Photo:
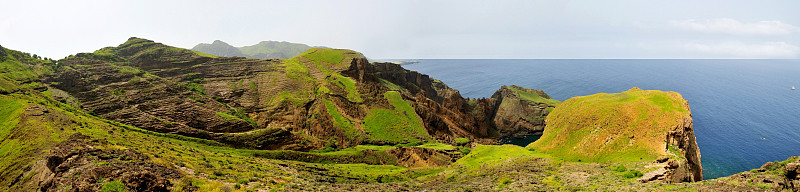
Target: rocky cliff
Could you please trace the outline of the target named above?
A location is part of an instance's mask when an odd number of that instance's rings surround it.
[[[533,150],[547,152],[569,160],[610,163],[650,162],[656,170],[647,172],[640,180],[644,182],[656,181],[675,182],[689,182],[702,180],[702,170],[700,155],[693,131],[691,115],[688,103],[679,93],[633,88],[625,92],[609,94],[605,93],[571,98],[558,105],[546,119],[547,124],[542,138],[527,147]]]
[[[497,128],[501,137],[525,136],[532,135],[541,135],[546,125],[544,119],[560,102],[551,98],[541,90],[536,90],[513,85],[511,86],[502,86],[501,89],[494,93],[491,98],[494,101],[495,111],[492,121]]]

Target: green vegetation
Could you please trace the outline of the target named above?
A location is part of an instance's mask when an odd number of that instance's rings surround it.
[[[402,86],[401,88],[400,86],[388,81],[384,79],[380,79],[381,83],[390,90],[397,91],[402,90]]]
[[[344,58],[344,50],[331,49],[321,48],[314,48],[310,49],[299,56],[307,58],[313,61],[317,64],[321,64],[322,62],[326,62],[330,65],[339,65]]]
[[[470,139],[466,138],[457,138],[454,140],[456,143],[457,144],[462,145],[470,142]]]
[[[544,158],[549,158],[548,155],[536,153],[515,145],[478,145],[477,147],[473,148],[469,154],[456,161],[453,165],[463,167],[469,170],[478,170],[483,168],[481,167],[501,166],[506,162],[516,159],[533,158],[531,157]]]
[[[256,121],[254,119],[250,118],[248,114],[244,111],[244,109],[240,107],[241,108],[234,108],[230,109],[230,114],[231,114],[236,117],[249,123],[255,127],[257,127],[258,126]]]
[[[400,94],[395,91],[388,91],[384,93],[384,97],[394,108],[394,110],[384,109],[372,109],[364,119],[364,129],[368,135],[367,140],[380,141],[385,141],[393,143],[401,143],[418,142],[422,139],[427,139],[430,137],[421,120],[409,103],[403,100]]]
[[[343,116],[338,110],[334,103],[328,100],[323,98],[323,102],[325,103],[327,113],[333,118],[334,124],[337,127],[342,129],[347,135],[351,140],[355,140],[363,134],[358,130],[356,129],[353,121],[348,118]]]
[[[104,184],[103,185],[101,189],[101,192],[127,192],[127,191],[124,184],[122,182],[118,181],[111,181]]]
[[[298,55],[311,48],[310,46],[306,45],[286,42],[270,41],[263,41],[255,45],[240,47],[235,47],[221,41],[217,40],[210,44],[200,43],[191,50],[210,54],[229,57],[236,56],[258,59],[287,59]]]
[[[451,145],[440,143],[426,143],[421,145],[415,146],[418,147],[427,148],[443,150],[452,150],[457,148]]]
[[[5,139],[9,134],[12,128],[16,126],[19,120],[17,117],[23,110],[26,104],[14,99],[4,97],[0,97],[0,138]],[[0,154],[5,154],[4,151],[0,151]]]
[[[295,58],[291,59],[285,59],[283,63],[285,67],[287,77],[293,79],[310,78],[308,69],[301,63],[299,59]]]
[[[682,119],[688,115],[688,110],[684,105],[684,101],[680,94],[673,92],[666,92],[634,88],[625,92],[612,94],[603,93],[587,96],[575,97],[563,102],[547,116],[548,124],[541,138],[527,147],[542,152],[550,153],[563,159],[572,161],[607,162],[650,162],[660,155],[664,155],[663,142],[666,133]]]
[[[514,86],[508,86],[508,88],[514,91],[520,98],[538,103],[545,103],[551,105],[557,105],[562,102],[554,99],[548,98],[547,98],[540,96],[538,93],[534,92],[530,92],[519,89]]]
[[[222,112],[216,112],[217,116],[218,116],[226,121],[233,121],[239,119],[238,117]]]
[[[345,77],[338,73],[334,73],[329,77],[329,81],[333,84],[334,84],[338,86],[347,92],[347,99],[353,102],[363,102],[363,100],[360,95],[356,87],[356,82],[348,77]]]
[[[184,85],[184,87],[191,91],[201,95],[206,95],[205,91],[202,85],[198,83],[192,82]]]

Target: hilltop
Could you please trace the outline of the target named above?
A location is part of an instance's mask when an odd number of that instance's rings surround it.
[[[210,44],[201,43],[192,48],[192,50],[200,52],[219,56],[230,57],[245,57],[255,59],[288,59],[298,55],[313,47],[303,44],[293,43],[282,41],[263,41],[254,45],[239,47],[235,47],[219,40],[216,40]]]

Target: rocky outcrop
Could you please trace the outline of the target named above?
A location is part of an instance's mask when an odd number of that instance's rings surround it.
[[[492,121],[496,127],[501,137],[514,137],[534,135],[541,135],[544,130],[545,124],[544,118],[553,110],[559,102],[550,98],[547,94],[540,90],[531,89],[513,85],[511,86],[503,86],[493,94],[491,98],[496,109]]]
[[[725,177],[706,181],[697,188],[701,190],[718,191],[800,191],[800,176],[797,174],[800,173],[800,157],[793,156],[783,161],[767,162],[759,168]]]
[[[175,180],[184,176],[174,168],[150,162],[149,156],[127,149],[108,149],[109,143],[103,140],[93,139],[83,135],[75,134],[69,140],[59,143],[50,150],[50,154],[36,166],[35,170],[30,171],[33,178],[37,180],[41,191],[55,191],[64,190],[66,186],[71,191],[99,191],[101,187],[112,182],[121,182],[128,191],[168,191],[172,184],[170,180]]]
[[[672,183],[683,182],[693,182],[703,180],[701,157],[694,133],[693,128],[693,122],[690,114],[687,114],[667,135],[665,141],[664,151],[672,154],[672,156],[663,157],[658,159],[654,162],[659,169],[646,173],[639,181],[645,182],[660,181]],[[688,108],[688,103],[685,103],[686,108]]]

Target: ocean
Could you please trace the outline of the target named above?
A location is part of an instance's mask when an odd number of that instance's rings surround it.
[[[621,92],[634,87],[648,89],[679,92],[690,104],[694,122],[694,128],[701,154],[704,177],[710,179],[726,176],[756,168],[769,161],[781,161],[793,155],[800,155],[800,60],[779,60],[657,59],[429,59],[421,59],[419,63],[403,65],[404,68],[421,72],[444,82],[452,88],[459,90],[462,96],[473,98],[489,97],[503,85],[514,85],[543,90],[553,98],[562,101],[572,97],[595,94],[600,92],[611,93]],[[512,141],[515,142],[529,142],[534,139]],[[799,87],[792,91],[792,86]]]

